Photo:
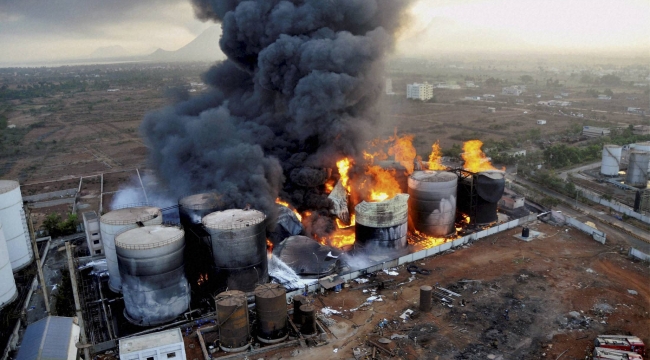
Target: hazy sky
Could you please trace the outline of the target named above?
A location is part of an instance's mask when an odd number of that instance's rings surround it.
[[[650,56],[650,0],[420,0],[413,8],[414,16],[408,28],[403,31],[398,49],[400,53],[416,55],[439,54],[446,52],[518,50],[531,51],[596,51],[611,50],[640,53]],[[174,50],[186,44],[211,24],[196,20],[188,0],[0,0],[0,63],[85,57],[99,47],[120,45],[132,53],[148,53],[159,47],[169,50]]]

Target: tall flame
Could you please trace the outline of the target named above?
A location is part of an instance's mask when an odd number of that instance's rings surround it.
[[[349,177],[348,173],[350,168],[352,164],[352,162],[349,158],[345,158],[338,161],[337,162],[337,167],[339,172],[341,184],[348,192],[349,194],[350,190],[349,181]]]
[[[372,183],[369,191],[370,193],[369,200],[377,202],[386,200],[393,197],[401,192],[399,184],[395,178],[394,171],[384,169],[379,166],[373,165],[367,167],[366,172],[372,179]]]
[[[417,154],[415,149],[412,143],[414,136],[412,135],[405,135],[400,137],[396,134],[390,139],[393,143],[389,149],[388,154],[394,157],[395,161],[399,163],[406,168],[407,174],[411,174],[414,169],[414,161]]]
[[[428,165],[428,169],[431,170],[445,170],[446,168],[442,163],[442,151],[438,141],[436,141],[432,146],[432,151],[429,157]]]
[[[275,203],[286,207],[290,209],[295,215],[298,219],[298,220],[302,222],[302,215],[296,210],[287,202],[280,199],[281,198],[276,198],[276,199]]]
[[[471,140],[463,143],[463,152],[462,157],[464,161],[464,168],[471,172],[479,172],[491,170],[498,170],[494,168],[481,149],[483,143],[479,140]]]

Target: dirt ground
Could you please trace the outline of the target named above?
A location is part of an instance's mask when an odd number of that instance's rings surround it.
[[[363,305],[371,294],[367,285],[353,282],[339,293],[329,292],[324,296],[317,296],[313,303],[319,311],[325,307],[340,311],[341,315],[330,315],[324,322],[329,324],[329,343],[321,347],[292,348],[262,355],[249,355],[255,359],[277,359],[293,357],[303,359],[353,359],[353,349],[358,348],[362,355],[371,352],[367,340],[377,342],[380,337],[378,324],[386,318],[383,337],[406,336],[383,346],[402,359],[555,359],[562,353],[562,359],[584,359],[591,348],[594,337],[599,334],[633,334],[650,344],[650,271],[647,264],[630,260],[620,252],[617,244],[601,245],[576,229],[537,223],[530,228],[545,233],[544,237],[525,242],[513,237],[522,230],[515,229],[486,238],[463,248],[417,262],[416,266],[432,270],[432,275],[418,275],[409,283],[410,273],[403,267],[394,270],[400,274],[394,277],[381,272],[370,278],[380,281],[394,280],[376,292],[384,301]],[[444,306],[435,296],[432,312],[419,312],[419,289],[422,285],[439,286],[456,293],[461,297],[447,296],[453,300],[453,307]],[[408,309],[416,311],[404,321],[398,317]],[[387,354],[378,351],[378,359],[388,358]]]

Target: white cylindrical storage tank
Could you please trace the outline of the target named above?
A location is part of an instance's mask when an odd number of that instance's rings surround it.
[[[162,214],[160,209],[155,207],[144,206],[142,207],[136,207],[120,209],[109,212],[101,216],[100,221],[100,231],[109,274],[109,287],[112,291],[117,293],[121,292],[121,282],[115,247],[115,237],[120,233],[130,229],[136,228],[139,221],[144,225],[157,225],[162,223]]]
[[[409,216],[414,229],[429,236],[440,237],[451,235],[455,233],[455,226],[456,202],[458,178],[455,174],[448,172],[426,170],[428,171],[416,171],[408,178],[409,206]]]
[[[650,142],[639,142],[641,143],[636,143],[631,146],[634,150],[646,152],[650,152]],[[649,164],[649,171],[650,169],[650,162]]]
[[[190,301],[190,289],[184,273],[184,232],[179,228],[160,225],[151,225],[128,230],[116,236],[115,242],[125,306],[125,317],[135,325],[144,326],[151,326],[165,323],[173,320],[184,313],[188,309]]]
[[[650,153],[641,151],[634,150],[630,152],[629,159],[629,163],[625,180],[626,184],[632,186],[640,188],[646,188],[648,181],[648,167],[650,159]]]
[[[11,265],[8,254],[7,247],[3,232],[3,226],[0,222],[0,310],[17,298],[17,291]]]
[[[27,226],[22,206],[23,204],[19,183],[11,180],[0,180],[0,222],[3,223],[3,228],[8,254],[12,269],[15,272],[22,269],[30,264],[33,259],[33,253],[30,239],[27,230]]]
[[[218,284],[216,284],[218,289],[227,288],[231,290],[238,290],[246,292],[252,292],[258,284],[268,283],[268,265],[266,245],[266,214],[256,210],[231,209],[215,212],[205,216],[202,221],[211,238],[211,247]]]
[[[407,239],[408,225],[408,206],[409,194],[397,194],[395,197],[381,202],[369,202],[363,201],[355,206],[355,211],[356,217],[354,250],[369,255],[390,256],[394,258],[404,255],[408,252],[408,243]]]
[[[619,165],[621,160],[622,147],[617,145],[604,145],[602,152],[601,174],[607,176],[617,176],[620,169]]]

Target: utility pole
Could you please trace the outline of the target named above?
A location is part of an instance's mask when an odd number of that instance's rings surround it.
[[[65,242],[66,252],[68,260],[68,266],[71,280],[76,312],[78,321],[80,328],[80,337],[81,343],[78,347],[82,347],[84,352],[84,356],[85,360],[91,360],[89,348],[87,345],[87,340],[84,323],[82,315],[78,291],[75,268],[73,262],[73,257],[71,249],[69,242]]]
[[[31,211],[27,207],[27,218],[28,226],[30,234],[30,238],[37,266],[38,276],[40,281],[40,285],[42,289],[45,308],[47,315],[51,315],[51,311],[49,302],[48,289],[45,280],[40,259],[39,251],[36,243],[35,236],[32,219]]]

